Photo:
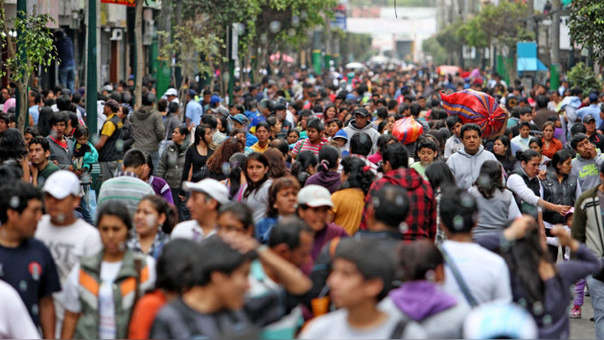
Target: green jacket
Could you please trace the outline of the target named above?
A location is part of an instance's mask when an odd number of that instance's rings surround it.
[[[136,270],[135,259],[141,261],[140,274],[139,297],[145,291],[151,288],[150,272],[144,257],[129,250],[125,254],[118,274],[113,286],[116,327],[116,339],[127,339],[130,317],[135,303],[136,279],[139,275]],[[103,251],[95,255],[82,258],[80,262],[79,285],[81,312],[77,324],[74,338],[81,339],[91,339],[99,337],[99,303],[98,295],[101,283],[100,274]]]

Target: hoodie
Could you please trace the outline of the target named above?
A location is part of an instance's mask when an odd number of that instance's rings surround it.
[[[149,154],[158,151],[159,144],[165,137],[165,129],[162,116],[158,111],[154,110],[152,106],[142,106],[141,108],[130,115],[129,119],[131,126],[131,132],[134,142],[132,147],[143,151]]]
[[[463,301],[458,301],[454,296],[450,295],[443,290],[435,283],[428,281],[412,281],[403,284],[401,287],[391,291],[388,296],[379,304],[379,308],[390,315],[409,319],[418,323],[422,326],[427,333],[427,338],[462,338],[463,325],[466,315],[470,310],[468,305]]]
[[[600,166],[604,160],[604,155],[598,151],[596,156],[592,159],[586,159],[582,157],[577,153],[576,157],[571,162],[572,169],[570,174],[574,176],[578,179],[579,189],[581,193],[591,189],[599,185],[600,183],[599,170]]]
[[[348,137],[347,143],[345,147],[346,150],[350,150],[350,141],[354,135],[360,132],[364,132],[368,134],[372,141],[373,145],[371,153],[375,153],[377,150],[377,140],[380,135],[374,125],[370,122],[362,129],[357,128],[355,124],[354,118],[343,130],[345,131]]]
[[[491,152],[487,150],[481,145],[478,151],[473,155],[468,154],[465,150],[465,148],[455,153],[447,160],[447,164],[455,177],[457,186],[463,189],[469,189],[475,182],[479,175],[481,166],[485,161],[490,160],[497,161],[497,159]]]
[[[363,219],[360,227],[364,230],[368,227],[366,226],[367,216],[367,206],[372,202],[372,198],[384,185],[388,183],[400,186],[406,190],[409,198],[409,213],[405,221],[406,227],[401,226],[401,230],[404,240],[429,239],[434,240],[436,233],[436,205],[433,191],[430,185],[415,169],[399,168],[388,172],[380,179],[373,183],[365,199],[365,209],[363,213]]]
[[[329,190],[330,193],[332,194],[340,188],[341,184],[341,177],[339,173],[334,171],[319,171],[307,179],[305,185],[314,184],[322,186]]]

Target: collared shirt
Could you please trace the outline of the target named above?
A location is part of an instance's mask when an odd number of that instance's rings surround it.
[[[196,101],[195,100],[191,100],[187,103],[185,112],[186,118],[190,119],[192,124],[196,126],[200,124],[201,117],[203,114],[203,109],[201,105]]]
[[[153,258],[157,259],[160,254],[164,244],[170,240],[170,236],[166,234],[161,230],[158,230],[155,236],[155,238],[149,250],[146,254],[153,257]],[[132,250],[140,253],[145,254],[141,246],[138,235],[134,235],[136,236],[130,238],[127,243],[127,247]]]

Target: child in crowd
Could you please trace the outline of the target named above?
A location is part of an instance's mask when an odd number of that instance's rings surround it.
[[[424,179],[428,180],[425,174],[425,170],[438,156],[438,147],[436,143],[432,139],[426,138],[421,138],[418,145],[416,154],[420,160],[413,163],[410,167],[416,170]]]

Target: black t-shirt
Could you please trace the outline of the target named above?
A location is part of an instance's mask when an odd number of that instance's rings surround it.
[[[284,305],[284,291],[276,291],[259,297],[249,299],[242,310],[234,311],[226,310],[210,314],[202,314],[191,308],[183,302],[182,298],[178,298],[161,308],[156,317],[152,326],[150,338],[155,339],[258,339],[262,327],[278,320],[288,312]]]
[[[55,263],[49,249],[40,241],[34,238],[23,241],[21,245],[15,248],[9,248],[0,246],[0,278],[12,286],[19,294],[36,325],[40,325],[39,316],[39,300],[61,290],[61,286]]]

